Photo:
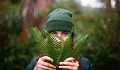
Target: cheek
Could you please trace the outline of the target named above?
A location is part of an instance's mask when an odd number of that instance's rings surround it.
[[[63,38],[65,42],[67,38],[70,38],[68,37],[63,37]]]

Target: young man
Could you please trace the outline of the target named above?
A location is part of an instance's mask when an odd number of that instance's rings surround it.
[[[46,30],[51,34],[55,34],[63,38],[63,39],[65,42],[67,38],[69,38],[68,36],[68,32],[71,32],[71,30],[74,29],[74,26],[72,19],[72,13],[69,11],[65,9],[57,9],[55,10],[48,15],[48,19],[46,25]],[[60,62],[60,66],[59,67],[60,69],[71,70],[79,70],[77,69],[82,70],[94,70],[93,66],[89,60],[88,59],[81,56],[80,57],[79,55],[77,60],[71,57],[65,59],[64,62]],[[56,67],[53,65],[47,62],[44,62],[47,60],[52,62],[54,61],[51,57],[45,56],[41,57],[40,58],[38,57],[32,60],[30,64],[27,66],[26,70],[56,70]],[[56,39],[58,43],[61,43],[61,39],[60,41],[58,38],[54,38]],[[74,36],[74,30],[73,30],[72,35],[72,39]]]

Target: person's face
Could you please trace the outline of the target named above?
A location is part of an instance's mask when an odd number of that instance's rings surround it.
[[[66,39],[70,37],[68,37],[69,33],[68,32],[60,31],[56,31],[49,33],[53,35],[54,34],[55,34],[63,38],[64,41],[66,41]],[[59,44],[60,42],[61,44],[61,40],[59,40],[56,36],[55,38]]]

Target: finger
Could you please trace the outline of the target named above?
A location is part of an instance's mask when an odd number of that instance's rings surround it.
[[[80,65],[78,63],[68,62],[60,62],[60,65],[65,66],[73,66],[78,67]]]
[[[53,68],[47,67],[42,65],[38,65],[38,70],[56,70]]]
[[[64,69],[75,70],[79,69],[77,67],[67,66],[59,66],[59,68]]]
[[[57,68],[53,65],[49,63],[45,62],[41,62],[40,65],[52,68],[56,69],[54,68]]]
[[[64,62],[72,62],[74,58],[71,57],[66,59],[65,58]]]
[[[43,56],[45,57],[41,57],[38,61],[40,60],[43,61],[47,60],[53,62],[53,59],[47,56]]]

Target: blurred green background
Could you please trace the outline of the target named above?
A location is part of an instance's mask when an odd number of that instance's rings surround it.
[[[43,32],[43,36],[45,34],[43,30],[47,19],[47,15],[53,10],[57,8],[64,8],[69,10],[73,12],[73,19],[75,26],[75,39],[77,42],[79,38],[86,34],[90,34],[89,38],[81,54],[81,55],[90,59],[95,68],[95,70],[120,70],[120,0],[97,0],[98,2],[102,4],[99,8],[97,7],[91,8],[93,7],[87,6],[85,7],[81,5],[81,3],[76,0],[0,0],[0,70],[24,70],[29,63],[32,59],[39,55],[39,49],[36,47],[34,42],[30,31],[30,27],[37,27]],[[112,6],[112,1],[114,1],[114,6]]]

